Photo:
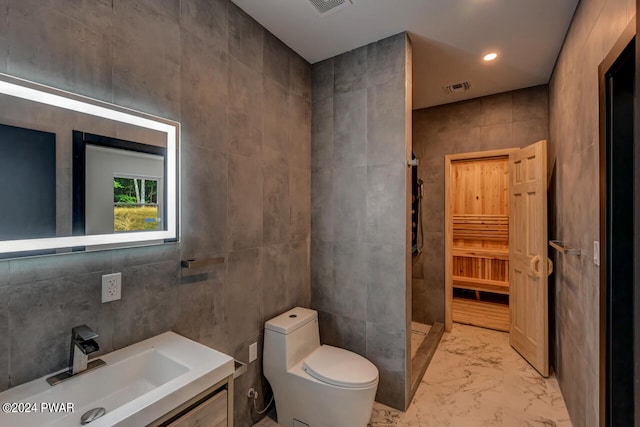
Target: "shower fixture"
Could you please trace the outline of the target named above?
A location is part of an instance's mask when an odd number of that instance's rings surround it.
[[[422,200],[424,197],[424,180],[418,177],[418,170],[419,160],[413,153],[411,158],[408,162],[408,166],[412,168],[411,174],[412,176],[412,194],[411,209],[412,249],[412,253],[420,255],[423,249],[423,242],[424,238],[423,234],[422,213]]]

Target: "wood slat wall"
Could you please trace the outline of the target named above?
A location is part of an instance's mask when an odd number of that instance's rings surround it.
[[[508,305],[482,302],[483,293],[487,292],[505,295],[509,294],[508,260],[509,256],[509,193],[508,156],[456,161],[452,163],[452,181],[450,198],[452,206],[450,218],[453,236],[452,261],[452,287],[476,291],[476,301],[454,298],[453,311],[453,321],[508,331],[509,317]]]

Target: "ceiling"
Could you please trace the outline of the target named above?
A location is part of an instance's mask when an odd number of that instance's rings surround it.
[[[579,0],[352,0],[352,4],[334,12],[321,16],[310,5],[308,0],[232,0],[241,8],[291,48],[312,64],[407,30],[413,43],[413,108],[418,109],[536,85],[548,83],[557,57],[577,4]],[[465,80],[471,81],[471,89],[465,93],[450,95],[443,86]],[[491,51],[499,53],[497,60],[487,63],[481,59],[484,54]]]

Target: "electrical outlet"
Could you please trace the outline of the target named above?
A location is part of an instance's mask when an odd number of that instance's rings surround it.
[[[102,276],[102,303],[104,303],[121,299],[121,274],[119,271],[118,273],[108,274]]]
[[[257,359],[257,342],[253,342],[249,347],[249,364]]]

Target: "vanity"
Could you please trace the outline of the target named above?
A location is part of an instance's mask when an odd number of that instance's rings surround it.
[[[93,427],[120,426],[163,426],[182,427],[198,425],[217,427],[233,427],[233,380],[235,367],[234,358],[172,332],[166,332],[159,335],[99,357],[106,365],[52,386],[43,377],[10,389],[0,394],[3,410],[0,414],[0,425],[33,427],[38,426],[61,427],[82,426],[82,416],[97,408],[104,408],[103,414],[84,424]]]

